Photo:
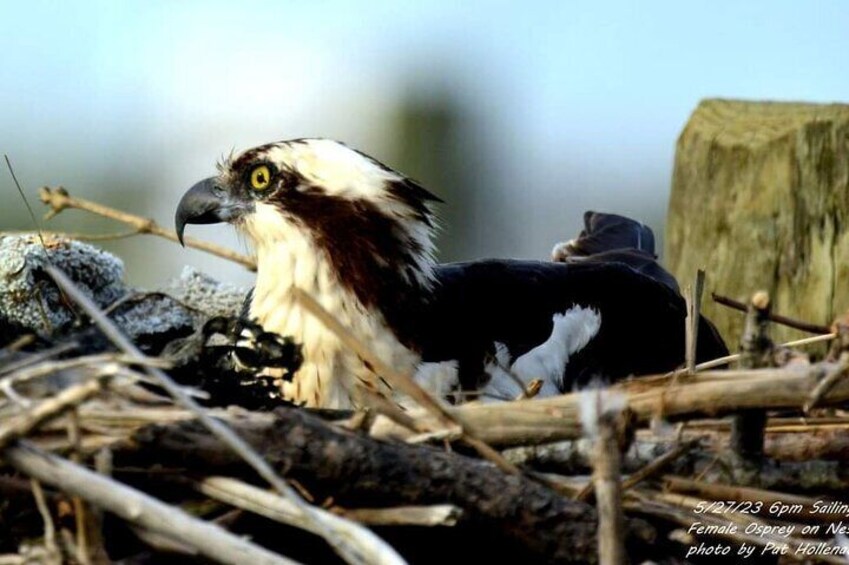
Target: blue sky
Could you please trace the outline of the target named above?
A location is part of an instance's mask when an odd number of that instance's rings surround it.
[[[469,114],[474,130],[467,138],[487,161],[487,194],[470,213],[480,231],[467,255],[544,256],[554,241],[572,235],[585,208],[607,209],[657,219],[666,209],[675,139],[698,100],[711,96],[849,103],[849,4],[843,1],[801,2],[340,2],[26,2],[0,1],[0,149],[10,154],[29,189],[45,184],[64,184],[74,192],[120,204],[129,191],[144,196],[141,212],[168,224],[182,190],[211,171],[215,160],[228,150],[299,135],[337,137],[380,157],[391,153],[387,123],[399,99],[409,92],[450,91]],[[176,273],[185,262],[197,264],[223,278],[248,282],[250,277],[225,264],[158,244],[121,243],[132,279],[148,285]],[[0,217],[10,227],[25,228],[7,177],[0,184],[14,214]],[[198,234],[239,246],[230,234],[213,229]],[[142,267],[161,257],[162,273]]]

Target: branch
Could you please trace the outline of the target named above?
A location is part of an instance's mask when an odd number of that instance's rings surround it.
[[[158,236],[175,242],[179,242],[176,231],[160,227],[154,220],[125,212],[84,199],[71,197],[64,187],[54,189],[44,186],[39,191],[39,199],[51,208],[44,219],[49,220],[68,208],[82,210],[132,226],[137,234],[149,234]],[[256,271],[256,264],[253,259],[221,246],[186,236],[184,240],[186,246],[201,250],[242,265],[252,271]],[[130,234],[118,234],[124,238]]]
[[[424,506],[400,506],[388,508],[333,508],[334,512],[361,523],[376,526],[397,526],[401,525],[427,527],[442,526],[453,527],[462,517],[462,510],[454,505],[441,504]]]
[[[80,497],[118,516],[131,523],[191,546],[200,554],[220,563],[239,565],[246,563],[277,565],[292,565],[296,562],[259,547],[215,525],[193,518],[181,510],[166,504],[128,486],[121,484],[66,460],[41,451],[28,444],[22,443],[5,449],[3,459],[21,472],[72,495]]]
[[[849,370],[849,327],[844,323],[836,322],[835,327],[838,340],[832,344],[832,350],[836,354],[838,361],[837,367],[823,378],[817,386],[812,392],[802,409],[807,413],[819,404],[821,400],[840,380],[844,378]]]
[[[769,296],[765,291],[758,291],[751,297],[747,313],[744,332],[741,341],[741,356],[738,365],[744,369],[754,369],[774,366],[772,360],[774,345],[768,335],[771,306]],[[747,410],[735,415],[732,419],[732,426],[730,438],[730,446],[733,452],[744,459],[757,460],[763,455],[764,437],[767,415],[765,410]]]
[[[96,368],[85,382],[67,388],[58,394],[26,410],[21,414],[4,423],[0,429],[0,450],[13,441],[24,436],[43,423],[78,405],[102,390],[104,380],[122,372],[122,368],[116,364],[106,364]]]
[[[595,410],[593,460],[593,483],[599,520],[597,539],[600,563],[616,565],[625,564],[624,529],[624,517],[622,508],[621,458],[617,429],[624,415],[610,406],[603,408],[603,393],[595,391]]]
[[[826,334],[830,333],[830,327],[807,322],[776,314],[770,313],[768,317],[773,322],[802,331],[815,334]],[[743,312],[747,311],[748,307],[743,303],[722,295],[713,292],[711,295],[713,300],[719,304]]]
[[[693,374],[683,382],[672,383],[670,378],[648,377],[640,378],[614,385],[611,389],[619,389],[627,394],[629,408],[640,423],[646,423],[658,415],[671,418],[699,415],[712,417],[745,409],[800,409],[822,377],[836,365],[832,362],[824,361],[810,366],[743,370],[707,371]],[[460,415],[465,426],[482,441],[500,447],[538,444],[582,437],[579,412],[580,392],[559,396],[497,404],[471,404],[450,408],[452,412]],[[849,402],[849,383],[844,378],[823,396],[822,405]],[[407,438],[411,432],[380,419],[371,432],[377,437]]]
[[[700,268],[697,272],[693,288],[685,297],[686,301],[685,352],[685,368],[688,373],[693,373],[696,369],[696,348],[698,341],[698,330],[700,318],[701,301],[704,287],[705,277],[705,271]]]
[[[300,483],[318,499],[332,495],[336,504],[351,507],[374,504],[379,506],[450,504],[462,508],[464,519],[485,528],[491,535],[520,545],[549,560],[593,561],[596,554],[594,535],[597,526],[595,513],[590,506],[567,499],[528,478],[503,473],[490,463],[425,446],[379,442],[365,435],[339,429],[298,408],[280,408],[264,416],[263,422],[242,420],[234,423],[244,438],[261,450],[273,465],[290,470],[286,474]],[[245,471],[240,461],[194,422],[184,422],[165,426],[152,426],[139,431],[131,440],[115,447],[117,465],[135,468],[154,457],[164,467],[202,471],[209,469],[236,474]]]
[[[218,477],[213,476],[205,479],[194,485],[198,491],[214,499],[263,516],[273,520],[309,531],[320,536],[323,532],[315,527],[315,523],[305,519],[297,506],[287,499],[230,477]],[[349,543],[356,546],[361,554],[369,556],[369,563],[388,565],[402,565],[406,562],[393,551],[387,552],[385,543],[369,530],[361,528],[351,521],[331,513],[322,513],[316,518],[328,528],[346,537]]]

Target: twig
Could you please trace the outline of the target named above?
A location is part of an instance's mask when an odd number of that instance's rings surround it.
[[[838,383],[840,379],[844,378],[849,370],[849,327],[844,323],[835,323],[836,334],[838,339],[832,345],[832,349],[838,360],[838,364],[836,368],[825,376],[821,382],[815,387],[802,409],[807,413],[819,404],[822,398]]]
[[[190,396],[162,370],[149,366],[143,369],[180,405],[195,414],[204,427],[229,448],[236,453],[279,493],[296,505],[321,535],[343,558],[352,563],[367,563],[367,557],[360,554],[335,532],[328,530],[326,524],[319,521],[322,511],[307,504],[300,497],[273,469],[258,453],[222,421],[214,419]],[[114,324],[60,269],[52,266],[46,266],[47,272],[67,295],[77,303],[103,333],[111,341],[121,350],[141,362],[149,360]]]
[[[332,511],[355,521],[372,526],[408,526],[431,527],[437,526],[452,527],[456,525],[464,512],[456,506],[448,504],[436,504],[428,506],[402,506],[387,508],[358,508],[354,509],[340,508],[331,508]]]
[[[100,234],[81,233],[44,230],[41,231],[44,237],[53,238],[72,239],[82,241],[112,241],[140,235],[137,229],[127,231],[123,232]],[[27,235],[33,233],[28,230],[1,230],[0,236],[7,235]]]
[[[154,220],[122,211],[84,199],[71,197],[65,189],[61,187],[54,189],[44,186],[39,191],[39,199],[51,208],[45,218],[50,219],[68,208],[79,209],[132,226],[137,234],[149,234],[158,236],[175,242],[179,242],[176,231],[160,227]],[[256,271],[256,262],[251,258],[235,252],[224,247],[186,236],[184,240],[186,246],[198,249],[240,264],[252,271]]]
[[[652,476],[683,455],[699,443],[699,440],[692,440],[679,444],[669,451],[660,456],[650,463],[635,473],[631,474],[622,484],[622,490],[626,491]]]
[[[127,293],[104,308],[103,310],[105,314],[110,315],[117,309],[129,303],[140,302],[152,298],[166,299],[175,302],[185,309],[199,313],[202,311],[200,309],[189,305],[177,299],[166,292],[158,291],[134,291]]]
[[[624,516],[621,505],[622,491],[620,472],[621,460],[616,421],[622,414],[618,411],[611,411],[602,406],[602,393],[596,393],[596,402],[598,403],[593,453],[593,481],[597,505],[599,522],[597,538],[598,542],[599,562],[605,565],[625,564],[624,529]]]
[[[296,526],[321,536],[321,530],[316,530],[315,523],[321,523],[338,534],[346,537],[349,543],[356,546],[361,554],[369,556],[369,563],[388,565],[401,565],[406,562],[378,537],[367,529],[361,528],[351,521],[325,511],[317,516],[318,522],[307,521],[298,507],[289,500],[236,479],[225,477],[209,477],[193,485],[198,491],[214,499],[286,524]]]
[[[816,386],[806,401],[802,409],[806,413],[810,412],[813,408],[817,407],[828,392],[843,378],[844,378],[849,370],[849,354],[844,353],[839,360],[838,365],[831,370]]]
[[[35,478],[31,478],[30,482],[32,491],[36,504],[38,510],[44,524],[44,541],[45,547],[52,561],[58,563],[62,563],[61,553],[56,542],[56,528],[50,511],[48,507],[45,495],[40,483]]]
[[[169,362],[162,359],[149,357],[139,360],[130,356],[112,353],[106,353],[78,357],[59,361],[45,361],[37,365],[18,369],[17,371],[0,379],[0,389],[8,393],[8,387],[50,375],[61,371],[105,365],[111,366],[137,364],[152,367],[166,368],[171,366]]]
[[[426,443],[434,441],[451,441],[462,438],[462,429],[458,426],[453,428],[447,428],[435,431],[418,434],[405,439],[407,443],[414,444]]]
[[[832,332],[824,334],[796,340],[792,340],[778,345],[777,348],[791,348],[820,343],[833,340],[838,336]],[[694,365],[696,371],[702,371],[718,367],[727,365],[740,360],[741,354],[737,353],[721,357]],[[665,374],[660,377],[667,379],[673,379],[687,373],[686,367]],[[641,378],[647,379],[658,377],[649,375]]]
[[[763,369],[697,372],[685,382],[669,387],[668,379],[655,376],[635,379],[612,386],[611,390],[621,390],[628,395],[628,406],[640,423],[649,422],[661,409],[668,419],[696,415],[716,416],[746,409],[798,409],[820,380],[835,364],[825,361],[808,366],[793,366]],[[501,447],[537,444],[577,438],[582,435],[579,412],[580,393],[498,404],[469,404],[451,408],[452,412],[459,414],[467,428],[483,441]],[[825,395],[823,403],[833,404],[849,400],[849,382],[841,381]],[[380,429],[372,428],[374,436],[407,438],[410,434],[406,429],[388,426]]]
[[[220,563],[239,565],[246,563],[258,564],[291,565],[296,562],[255,545],[219,527],[194,518],[179,509],[164,503],[130,487],[105,477],[66,460],[44,452],[23,441],[7,448],[2,455],[5,461],[20,471],[40,481],[58,488],[71,495],[79,496],[131,523],[192,546],[200,554]]]
[[[25,347],[35,342],[37,337],[33,334],[25,334],[18,337],[8,344],[2,347],[2,352],[5,354],[9,352],[16,352]]]
[[[685,338],[686,342],[685,355],[685,366],[688,373],[695,372],[697,355],[698,331],[700,319],[700,315],[701,301],[704,287],[705,273],[703,269],[698,269],[692,292],[686,296],[686,329]]]
[[[57,416],[67,410],[76,406],[102,390],[104,379],[109,378],[121,372],[122,368],[116,365],[107,364],[93,369],[88,381],[67,388],[58,394],[38,404],[4,423],[0,430],[0,450],[11,442],[25,435],[46,421]]]
[[[34,226],[35,226],[42,247],[46,248],[45,242],[38,221],[32,208],[17,178],[8,155],[4,154],[5,162],[18,192],[26,207]]]
[[[746,318],[746,322],[741,344],[740,368],[753,369],[772,366],[771,359],[774,346],[768,335],[770,304],[769,295],[764,291],[759,291],[752,296]],[[732,426],[730,438],[730,446],[734,453],[745,459],[754,460],[761,457],[763,453],[765,428],[767,415],[765,410],[748,410],[736,415],[732,419]]]
[[[31,354],[22,359],[4,366],[0,370],[0,376],[16,371],[23,368],[46,360],[53,357],[58,356],[74,349],[79,345],[75,342],[66,342]]]
[[[541,379],[533,379],[528,383],[526,388],[523,383],[523,390],[514,400],[518,400],[522,399],[533,398],[537,396],[542,388],[543,382]]]
[[[92,561],[92,555],[89,531],[95,520],[89,513],[81,497],[73,496],[72,501],[75,519],[77,559],[82,565],[90,565]],[[81,436],[78,412],[76,408],[75,410],[70,411],[68,419],[68,440],[72,447],[70,459],[74,464],[80,464],[82,459],[81,452]],[[99,557],[107,555],[102,547],[98,545],[96,551]],[[100,536],[93,536],[99,540]]]
[[[773,322],[805,332],[817,334],[826,334],[830,333],[830,327],[803,321],[772,313],[769,313],[769,319]],[[712,292],[711,296],[714,301],[720,304],[742,312],[747,312],[747,306],[743,303],[722,295]]]

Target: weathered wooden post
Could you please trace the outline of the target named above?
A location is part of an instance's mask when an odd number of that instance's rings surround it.
[[[849,306],[849,105],[730,101],[717,99],[701,101],[678,139],[665,242],[665,263],[685,288],[699,268],[706,268],[708,289],[744,301],[754,289],[767,289],[775,312],[826,325]],[[739,343],[742,331],[743,315],[705,301],[704,313],[714,321],[728,343]],[[800,335],[794,330],[776,327],[774,339],[780,341]]]

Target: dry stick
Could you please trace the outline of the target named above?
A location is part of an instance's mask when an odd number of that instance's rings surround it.
[[[826,334],[830,332],[829,327],[807,322],[776,314],[770,312],[769,319],[773,322],[805,332],[817,334]],[[725,306],[744,312],[748,310],[747,306],[743,303],[713,292],[711,295],[713,300],[718,303]]]
[[[111,241],[128,238],[139,235],[139,232],[136,228],[128,231],[122,232],[102,234],[96,234],[41,230],[42,235],[48,238],[58,238],[71,239],[83,241]],[[30,235],[32,230],[2,230],[0,235]]]
[[[515,398],[512,400],[517,400],[531,398],[535,397],[540,391],[542,387],[543,381],[540,379],[532,379],[527,385],[521,393]]]
[[[386,364],[348,330],[320,304],[311,296],[300,288],[292,287],[290,291],[297,301],[340,339],[344,344],[361,358],[369,363],[373,370],[434,415],[443,427],[453,429],[458,427],[463,441],[477,450],[480,455],[491,461],[504,471],[513,474],[520,474],[519,469],[508,461],[497,451],[471,434],[463,424],[462,418],[455,412],[450,411],[431,396],[409,376],[398,371]],[[429,432],[434,430],[421,429],[422,432]]]
[[[4,158],[8,169],[16,188],[24,203],[33,224],[35,226],[38,237],[42,246],[46,249],[45,243],[42,232],[33,210],[18,180],[8,155],[4,154]]]
[[[0,369],[0,376],[16,371],[23,368],[46,360],[53,357],[58,356],[74,349],[79,345],[75,342],[64,343],[45,349],[12,363],[6,365]]]
[[[30,481],[31,487],[37,508],[44,524],[44,543],[49,555],[51,555],[56,562],[61,562],[61,553],[56,543],[56,531],[54,522],[46,500],[44,492],[38,480],[31,478]]]
[[[704,270],[700,269],[697,272],[696,277],[692,291],[687,297],[686,304],[687,310],[685,340],[686,338],[685,359],[685,366],[688,373],[694,373],[696,368],[698,332],[700,317],[700,308],[702,296],[704,288],[705,276]]]
[[[234,478],[219,476],[212,476],[194,484],[194,488],[206,496],[247,511],[290,525],[294,525],[308,531],[320,535],[314,528],[314,524],[304,520],[297,507],[284,498]],[[404,564],[394,552],[388,553],[384,552],[384,543],[372,532],[368,538],[360,537],[352,532],[350,537],[368,545],[361,548],[362,553],[370,555],[374,564]],[[349,520],[328,512],[321,515],[320,520],[330,528],[339,531],[345,531],[356,526],[355,522]]]
[[[849,368],[849,326],[842,322],[835,323],[837,336],[838,340],[832,344],[832,351],[838,354],[838,364],[837,368],[826,376],[811,393],[803,408],[806,413],[818,405],[821,400],[841,379],[845,377]]]
[[[20,336],[15,339],[10,343],[2,347],[2,352],[5,353],[11,351],[16,352],[25,347],[35,342],[36,338],[35,334],[25,334]]]
[[[849,353],[843,352],[841,355],[837,366],[824,377],[816,386],[803,406],[803,411],[806,413],[810,412],[813,408],[817,407],[828,392],[843,378],[844,378],[849,370]]]
[[[715,416],[745,409],[801,409],[800,405],[834,363],[826,361],[803,367],[791,366],[786,368],[698,372],[685,382],[670,388],[666,381],[651,379],[638,390],[631,390],[641,379],[613,386],[612,390],[621,390],[628,395],[628,407],[636,415],[638,423],[646,423],[662,409],[668,419],[696,414]],[[460,415],[467,428],[484,442],[502,447],[524,445],[579,438],[582,434],[579,412],[580,393],[498,404],[475,405],[471,404],[452,408],[452,412]],[[830,404],[849,400],[849,382],[841,381],[824,397],[824,401]],[[403,438],[410,434],[403,428],[388,426],[381,430],[371,430],[376,437],[394,436]]]
[[[339,532],[329,531],[324,523],[319,521],[319,516],[323,511],[308,504],[286,483],[258,453],[222,421],[214,419],[189,395],[162,370],[149,366],[144,369],[177,403],[195,414],[200,423],[225,445],[236,453],[279,493],[295,504],[321,535],[343,558],[352,563],[367,563],[369,556],[360,554],[347,537],[342,537]],[[48,265],[46,270],[63,291],[78,304],[105,336],[121,350],[140,362],[149,360],[77,286],[58,268]],[[362,528],[358,533],[364,537],[371,535]],[[386,551],[393,551],[389,546],[385,544]],[[349,531],[358,531],[354,528]]]
[[[67,208],[79,209],[129,225],[135,229],[137,234],[149,234],[159,236],[175,242],[179,241],[177,234],[174,230],[162,228],[154,220],[125,212],[84,199],[71,197],[65,189],[61,187],[54,189],[44,186],[39,191],[39,199],[51,209],[44,218],[48,220],[60,213]],[[252,271],[256,270],[256,262],[251,258],[235,252],[224,247],[185,236],[184,241],[186,246],[205,251],[220,257],[240,264]]]
[[[622,484],[622,491],[629,490],[641,482],[649,478],[686,453],[695,446],[699,444],[699,439],[684,442],[676,446],[669,451],[660,456],[638,471],[630,475]]]
[[[463,515],[463,509],[450,504],[435,504],[428,506],[402,506],[386,508],[358,508],[352,509],[331,507],[332,511],[358,522],[374,526],[408,526],[431,527],[454,527]]]
[[[103,380],[123,371],[118,365],[106,365],[97,368],[91,376],[90,380],[67,388],[58,394],[28,409],[4,423],[0,430],[0,450],[15,440],[24,436],[44,422],[59,415],[65,411],[78,405],[99,392],[103,389]]]
[[[419,428],[415,419],[399,406],[383,396],[376,394],[366,396],[365,404],[367,408],[388,418],[414,432],[418,432]],[[374,423],[369,421],[369,427]]]
[[[44,483],[49,484],[69,494],[83,498],[131,523],[192,546],[198,553],[218,562],[239,565],[246,563],[259,564],[292,565],[296,562],[255,545],[215,525],[193,518],[181,510],[166,504],[139,491],[58,457],[42,451],[25,442],[20,442],[3,451],[3,459],[20,471]]]
[[[594,469],[593,480],[598,513],[598,540],[599,562],[604,565],[615,565],[625,563],[624,532],[624,515],[622,509],[622,490],[620,480],[621,455],[618,441],[616,420],[621,416],[619,411],[607,411],[601,406],[603,394],[597,393],[596,401],[599,406],[597,410],[596,431],[593,448],[593,465]]]
[[[198,308],[185,303],[162,291],[132,291],[127,293],[107,306],[103,308],[104,313],[108,315],[115,311],[118,308],[128,303],[139,302],[151,298],[157,298],[170,300],[178,304],[182,307],[193,312],[202,314],[202,311]]]
[[[741,350],[740,367],[744,369],[754,369],[769,366],[774,345],[767,335],[769,323],[770,303],[769,295],[764,291],[759,291],[752,296],[747,314],[744,332],[741,342]],[[766,417],[766,410],[749,410],[736,415],[732,419],[732,426],[730,438],[731,449],[742,458],[752,460],[759,458],[763,454]]]
[[[790,348],[820,343],[833,340],[837,337],[837,333],[827,333],[824,334],[796,340],[792,340],[781,344],[777,347],[786,348]],[[721,357],[695,365],[695,370],[699,371],[727,365],[741,358],[741,354],[737,353]],[[673,371],[663,376],[667,377],[672,377],[686,373],[686,368]]]
[[[849,417],[836,416],[818,417],[789,416],[787,417],[770,417],[767,422],[768,430],[778,432],[791,431],[811,431],[817,428],[829,429],[829,427],[842,428],[849,425]],[[687,422],[687,431],[711,430],[720,431],[727,431],[729,423],[727,420],[708,419]]]
[[[87,510],[83,501],[80,497],[72,497],[72,503],[74,510],[76,537],[77,560],[83,565],[91,565],[91,552],[89,548],[88,531],[87,532],[89,522]],[[69,412],[68,423],[68,440],[72,447],[72,451],[70,455],[70,459],[74,464],[81,464],[81,444],[79,420],[77,411],[76,409]]]
[[[89,367],[104,364],[114,365],[119,364],[127,365],[132,364],[140,364],[152,367],[166,368],[171,366],[170,362],[156,358],[147,358],[142,361],[130,356],[112,353],[103,353],[84,356],[58,361],[45,361],[33,366],[29,364],[25,367],[19,369],[15,372],[0,379],[0,389],[7,392],[9,387],[17,383],[25,382],[50,375],[61,371]]]

